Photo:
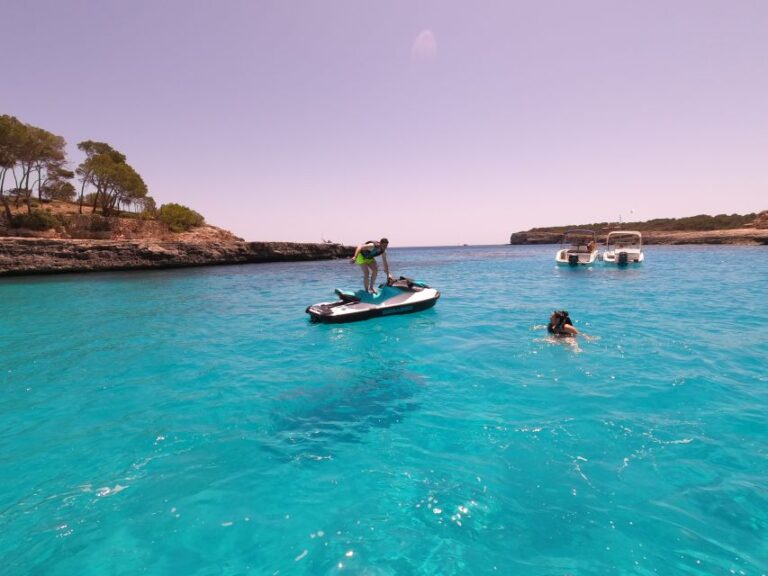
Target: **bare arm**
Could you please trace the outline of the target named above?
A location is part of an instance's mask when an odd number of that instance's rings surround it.
[[[381,256],[384,267],[385,273],[388,278],[390,277],[389,267],[387,258],[386,253],[387,252],[382,252]]]

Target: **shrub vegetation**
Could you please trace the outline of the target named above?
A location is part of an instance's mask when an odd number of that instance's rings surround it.
[[[18,214],[11,217],[11,227],[16,228],[24,228],[34,230],[47,230],[58,227],[62,224],[57,217],[47,212],[38,211],[26,214]]]
[[[160,221],[168,225],[171,231],[176,232],[180,232],[187,231],[204,223],[204,219],[202,215],[187,207],[176,203],[169,203],[161,206],[157,212],[157,216]]]
[[[91,217],[90,227],[90,231],[95,232],[102,232],[111,231],[112,227],[111,223],[108,219],[94,214]]]
[[[712,216],[704,214],[690,217],[654,219],[643,222],[626,222],[622,223],[608,222],[551,227],[534,228],[530,231],[543,232],[558,232],[562,233],[572,228],[585,228],[597,231],[620,228],[625,230],[652,231],[702,231],[736,229],[751,226],[757,217],[756,212],[744,215],[734,214],[729,215],[723,214]]]

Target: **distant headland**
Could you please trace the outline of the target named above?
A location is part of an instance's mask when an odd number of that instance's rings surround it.
[[[106,143],[87,140],[76,145],[86,158],[72,171],[66,156],[64,138],[5,114],[0,117],[0,276],[117,270],[165,268],[225,264],[328,259],[352,256],[354,248],[331,243],[247,242],[225,230],[208,225],[201,214],[181,204],[170,203],[157,206],[140,174],[128,163],[125,155]]]
[[[560,242],[565,231],[576,228],[594,230],[602,240],[611,230],[636,230],[642,232],[644,244],[721,244],[744,245],[768,245],[768,211],[744,215],[733,214],[729,215],[722,214],[717,216],[701,215],[683,218],[656,219],[643,222],[599,223],[538,228],[512,233],[510,237],[510,244],[554,244]]]

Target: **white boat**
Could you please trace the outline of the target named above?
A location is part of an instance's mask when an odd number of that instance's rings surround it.
[[[640,263],[644,261],[644,255],[642,249],[642,234],[638,231],[613,231],[608,234],[605,244],[605,250],[602,255],[603,261],[610,264],[624,265],[634,263]]]
[[[572,266],[593,264],[597,260],[598,254],[596,238],[595,232],[591,230],[577,229],[565,231],[561,244],[561,247],[556,254],[556,262],[560,265],[568,265]]]

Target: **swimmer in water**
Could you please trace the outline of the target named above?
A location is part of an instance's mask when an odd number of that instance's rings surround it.
[[[548,332],[556,336],[575,336],[579,334],[579,332],[573,325],[568,312],[564,310],[554,311],[551,316],[547,328]]]

